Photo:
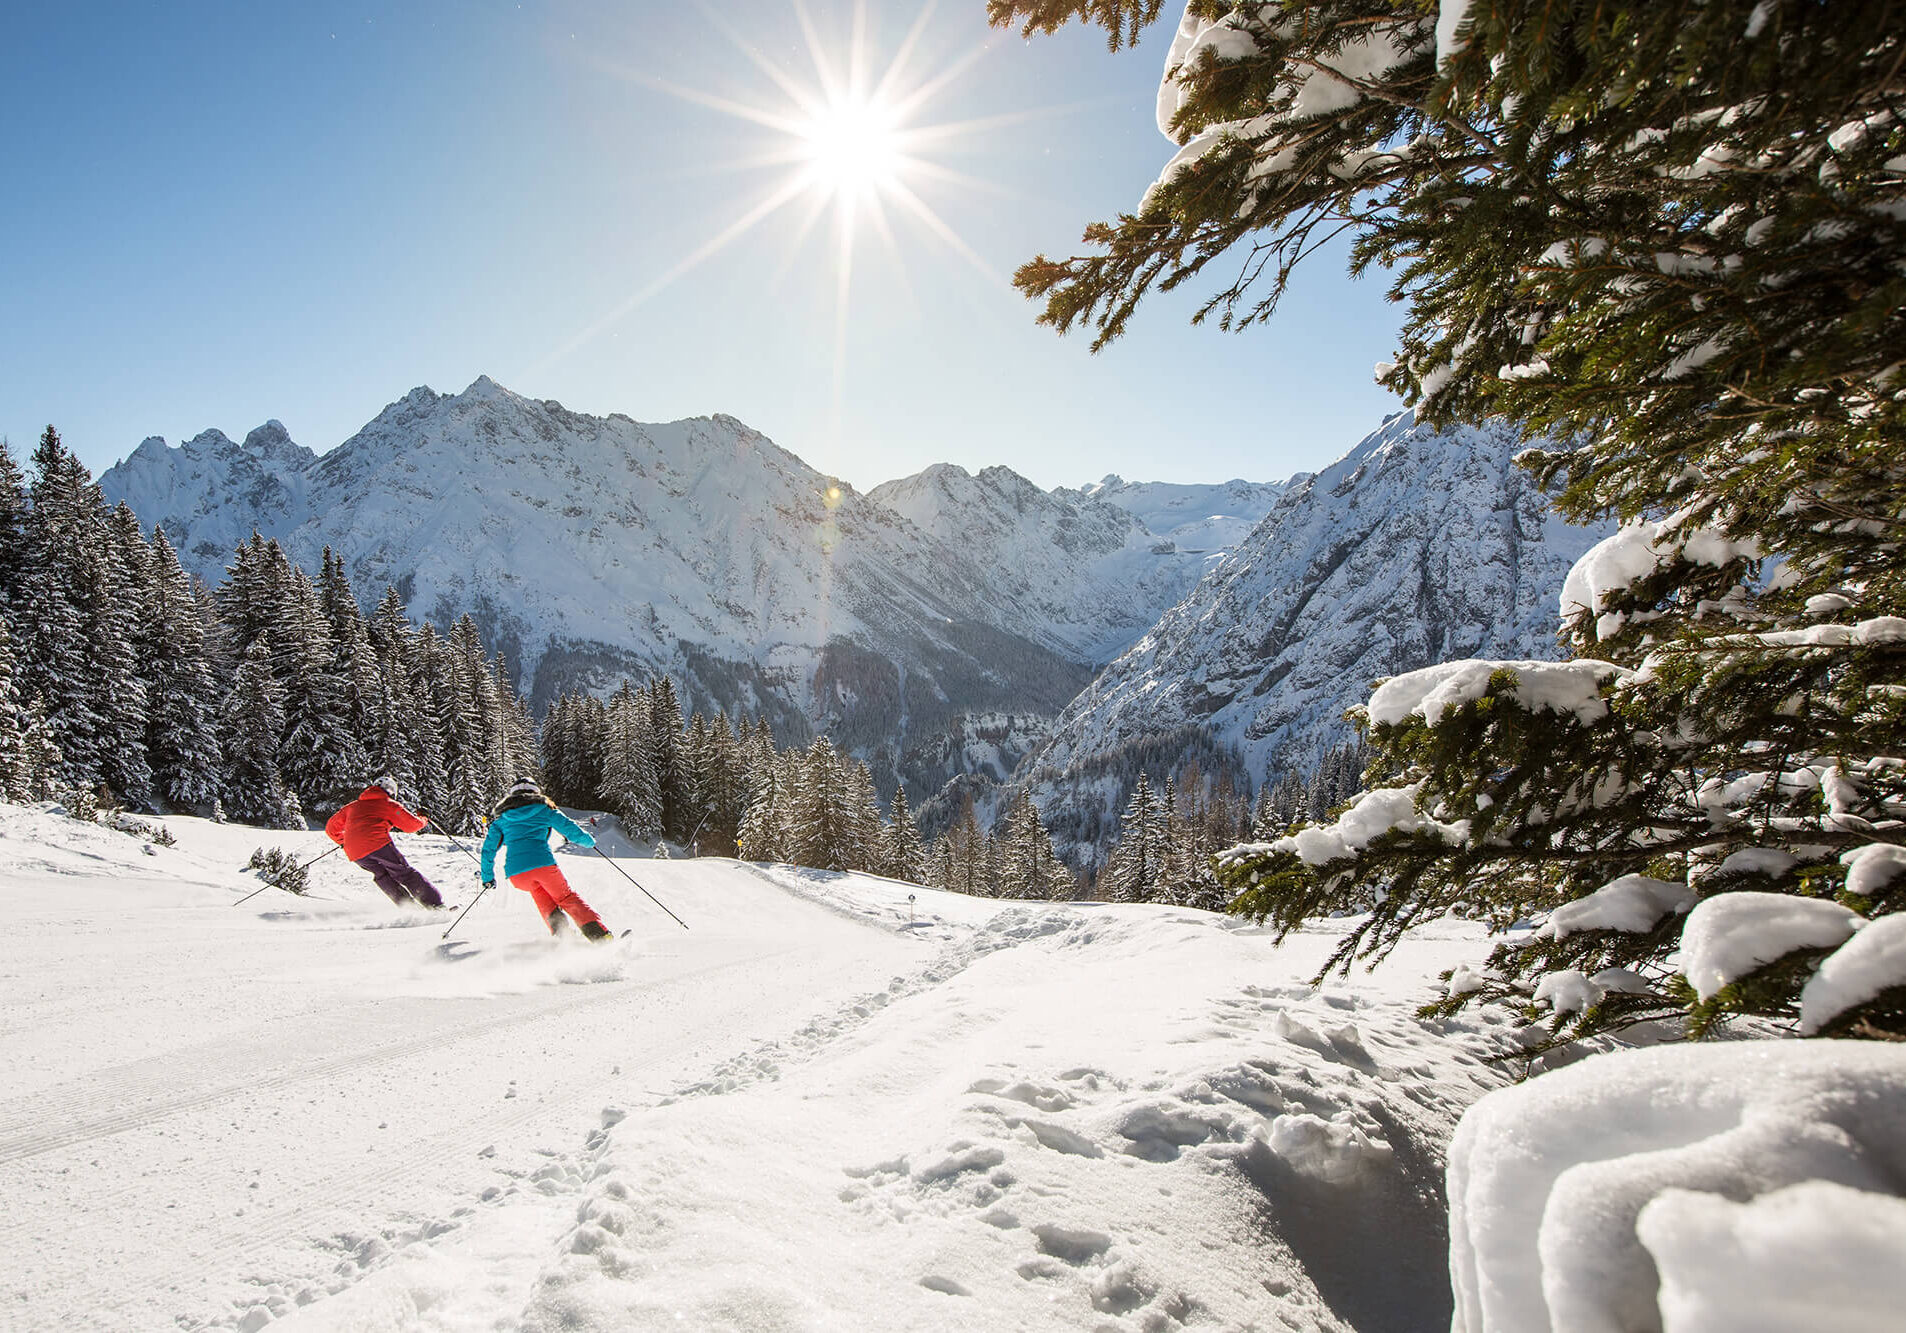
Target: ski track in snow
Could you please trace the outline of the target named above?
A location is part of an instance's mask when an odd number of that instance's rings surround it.
[[[767,889],[729,862],[684,863],[667,877],[700,931],[684,932],[645,904],[607,865],[564,858],[573,882],[615,924],[636,924],[638,938],[603,947],[539,938],[534,912],[508,888],[473,910],[451,945],[439,947],[447,917],[395,914],[354,868],[327,860],[311,873],[348,906],[306,904],[273,892],[233,911],[231,901],[257,881],[230,870],[258,843],[321,840],[172,821],[193,845],[201,832],[230,844],[229,858],[162,849],[143,865],[135,839],[82,829],[76,855],[36,856],[27,847],[68,836],[71,822],[38,815],[0,841],[0,858],[19,951],[0,972],[6,1063],[39,1085],[0,1100],[0,1191],[14,1203],[0,1219],[0,1251],[11,1257],[0,1286],[0,1329],[241,1325],[255,1304],[247,1290],[328,1294],[411,1241],[452,1233],[480,1202],[578,1184],[571,1160],[607,1105],[646,1080],[663,1086],[760,1034],[799,1022],[800,1008],[856,984],[873,954],[909,953],[913,947]],[[447,890],[467,882],[468,867],[446,843],[406,839],[412,858]],[[157,871],[170,861],[201,881],[203,903],[185,906]],[[188,986],[193,1013],[175,1013],[163,994],[174,974]],[[758,918],[746,922],[735,889]]]
[[[1481,951],[1475,927],[1447,922],[1404,947],[1414,960],[1389,982],[1305,986],[1337,932],[1304,932],[1278,949],[1259,930],[1181,909],[974,900],[884,879],[712,860],[640,863],[639,879],[690,923],[681,931],[601,860],[563,857],[577,889],[632,939],[603,947],[549,938],[514,890],[497,890],[441,945],[443,916],[392,912],[354,867],[330,859],[311,871],[322,902],[270,894],[231,910],[256,880],[233,869],[260,842],[313,854],[319,839],[171,819],[182,845],[145,854],[135,838],[0,806],[0,894],[15,926],[0,972],[0,1046],[10,1075],[0,1107],[0,1329],[476,1330],[1093,1328],[1417,1329],[1447,1320],[1440,1191],[1442,1146],[1464,1105],[1505,1079],[1492,1022],[1427,1025],[1412,1015],[1430,973]],[[402,845],[455,898],[471,867],[444,841],[420,837]]]

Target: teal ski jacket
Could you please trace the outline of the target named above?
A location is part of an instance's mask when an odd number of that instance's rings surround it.
[[[596,841],[591,834],[554,808],[539,800],[502,809],[491,821],[481,851],[479,878],[486,882],[495,880],[494,861],[499,846],[506,849],[504,872],[507,878],[556,863],[548,841],[550,831],[560,832],[570,841],[584,847],[593,847]]]

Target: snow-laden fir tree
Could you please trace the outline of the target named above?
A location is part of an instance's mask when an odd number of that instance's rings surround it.
[[[370,638],[368,627],[341,558],[327,546],[322,553],[317,589],[321,613],[327,627],[333,653],[332,671],[346,704],[346,729],[358,750],[358,761],[368,773],[404,777],[393,762],[396,745],[393,711],[387,681]],[[347,777],[343,797],[350,800],[358,794],[350,785],[358,776]]]
[[[109,722],[98,711],[99,688],[92,669],[89,602],[99,586],[100,549],[97,488],[49,424],[33,456],[33,474],[17,597],[18,656],[22,690],[41,704],[48,743],[59,751],[58,785],[91,789],[100,779]]]
[[[17,691],[15,679],[15,662],[6,613],[0,609],[0,800],[18,802],[30,799],[35,783],[33,755],[28,743],[28,713]]]
[[[218,740],[218,707],[222,691],[208,654],[202,610],[163,530],[155,530],[151,543],[150,586],[137,647],[145,678],[148,703],[145,740],[158,799],[170,807],[208,815],[219,797],[221,762]]]
[[[606,706],[601,785],[603,805],[619,817],[630,836],[642,840],[656,840],[662,831],[662,796],[659,769],[659,748],[653,730],[653,708],[650,694],[625,680]]]
[[[1574,521],[1619,516],[1625,527],[1576,566],[1561,606],[1569,663],[1451,663],[1388,681],[1367,707],[1373,787],[1335,821],[1226,858],[1243,909],[1289,929],[1317,914],[1377,901],[1334,961],[1381,952],[1412,925],[1453,909],[1545,921],[1531,947],[1500,946],[1485,970],[1452,975],[1448,1003],[1507,997],[1568,1033],[1684,1013],[1698,1032],[1733,1010],[1793,1020],[1802,1032],[1901,1035],[1906,1021],[1906,562],[1906,22],[1886,0],[1420,4],[1412,0],[1191,1],[1171,52],[1159,122],[1183,146],[1134,213],[1087,232],[1096,254],[1026,265],[1016,279],[1058,328],[1092,323],[1100,341],[1119,335],[1145,290],[1185,283],[1223,256],[1232,275],[1201,308],[1230,327],[1269,317],[1293,267],[1331,233],[1351,232],[1355,268],[1387,267],[1408,314],[1397,359],[1377,372],[1433,425],[1496,414],[1579,447],[1527,459]],[[991,0],[993,19],[1042,27],[1086,16],[1126,41],[1157,0]]]
[[[408,795],[428,808],[439,793],[437,774],[441,772],[441,753],[434,729],[420,705],[417,684],[419,674],[415,660],[415,637],[402,600],[395,587],[387,587],[365,628],[381,679],[372,701],[384,710],[372,733],[382,735],[385,747],[376,772],[395,778]],[[367,761],[381,757],[374,751],[367,751]]]
[[[94,707],[103,724],[99,778],[119,800],[135,808],[156,811],[154,782],[146,743],[149,697],[147,675],[138,645],[151,585],[151,551],[136,517],[123,502],[108,514],[102,504],[95,512],[101,549],[89,572],[87,602],[89,634],[93,649],[90,673]]]
[[[472,697],[471,662],[460,638],[445,639],[427,622],[417,634],[417,652],[423,667],[424,698],[442,748],[441,793],[427,809],[430,817],[449,832],[475,835],[494,806],[487,798],[488,761]]]
[[[28,550],[28,504],[25,478],[5,439],[0,437],[0,552],[9,553],[0,560],[0,613],[12,609],[17,613],[22,579],[24,575]]]
[[[238,822],[272,828],[303,828],[302,813],[278,766],[278,750],[284,721],[283,690],[272,673],[269,634],[257,636],[240,659],[221,712],[221,738],[226,767],[222,806],[229,817]]]
[[[708,726],[702,747],[693,757],[698,787],[703,795],[704,809],[701,819],[701,830],[694,840],[701,854],[733,855],[737,834],[748,803],[747,754],[725,711],[718,711],[713,722]]]
[[[1070,872],[1065,870],[1054,852],[1050,835],[1030,794],[1022,789],[1009,809],[1000,854],[1000,877],[995,889],[996,895],[1003,898],[1043,900],[1059,896],[1072,897]],[[1063,894],[1054,892],[1062,884]]]
[[[852,869],[859,853],[855,836],[863,829],[846,769],[855,762],[842,756],[826,736],[816,738],[802,758],[787,807],[784,859],[798,865],[827,870]]]
[[[338,672],[339,652],[317,590],[304,571],[290,568],[288,560],[279,570],[273,595],[277,603],[272,634],[274,673],[285,693],[285,724],[279,755],[281,770],[304,808],[320,812],[334,811],[355,798],[367,777],[368,760],[357,732],[353,729],[352,678]]]
[[[680,841],[686,838],[693,826],[685,817],[693,804],[691,767],[688,760],[684,734],[685,724],[679,698],[672,681],[665,675],[654,680],[649,692],[652,710],[652,727],[656,745],[656,766],[661,789],[661,816],[664,835]]]
[[[1147,777],[1141,774],[1122,813],[1118,839],[1099,882],[1101,895],[1115,902],[1148,902],[1154,899],[1164,870],[1165,830],[1162,808]]]
[[[919,829],[909,808],[903,788],[896,788],[890,807],[889,817],[882,832],[876,869],[883,876],[912,883],[926,883],[927,860]]]
[[[755,862],[771,862],[784,860],[785,826],[783,808],[791,778],[787,776],[784,757],[772,755],[764,759],[758,756],[751,767],[751,797],[738,833],[738,852],[743,859]]]

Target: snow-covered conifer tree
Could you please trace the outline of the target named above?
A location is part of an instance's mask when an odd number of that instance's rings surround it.
[[[10,553],[6,559],[0,559],[0,613],[12,609],[18,615],[18,603],[29,551],[28,506],[25,478],[5,439],[0,437],[0,552]]]
[[[707,747],[701,779],[707,805],[702,831],[697,841],[705,854],[732,855],[737,834],[748,803],[748,781],[746,771],[746,751],[724,711],[719,711],[708,731]]]
[[[741,822],[737,838],[739,855],[746,860],[758,863],[783,860],[782,815],[780,805],[780,781],[777,764],[770,760],[765,762],[757,761],[753,767],[751,797]]]
[[[914,883],[925,883],[926,857],[918,827],[908,807],[904,789],[897,787],[891,803],[890,814],[881,838],[878,873],[888,877]]]
[[[101,547],[89,570],[86,600],[88,635],[93,647],[90,673],[95,709],[103,724],[99,779],[124,803],[138,809],[156,810],[154,784],[146,743],[149,702],[147,681],[139,643],[151,593],[151,551],[136,517],[123,502],[110,512],[95,508],[95,533]]]
[[[27,741],[28,715],[15,684],[15,660],[5,611],[0,608],[0,800],[19,802],[30,798],[34,777],[32,755]]]
[[[473,699],[469,647],[460,630],[445,640],[426,622],[419,634],[419,656],[427,665],[428,700],[442,748],[442,793],[429,815],[451,833],[475,834],[488,814],[486,756]]]
[[[221,760],[218,738],[219,704],[222,690],[209,658],[201,607],[164,531],[155,529],[152,540],[151,589],[137,647],[148,695],[146,745],[158,798],[174,808],[208,815],[221,793]]]
[[[1000,878],[997,890],[998,896],[1017,899],[1048,899],[1052,892],[1056,858],[1049,833],[1042,822],[1036,803],[1028,792],[1021,790],[1010,808],[1002,844]]]
[[[784,854],[792,863],[817,869],[834,870],[849,869],[854,822],[850,809],[848,778],[841,757],[827,736],[818,737],[800,759],[792,797],[787,806],[787,843]]]
[[[425,758],[434,743],[426,723],[421,719],[412,682],[412,630],[401,598],[394,587],[388,587],[364,628],[376,666],[377,685],[361,687],[358,696],[372,712],[366,723],[366,761],[380,774],[395,778],[412,796],[424,801],[423,774],[427,766]],[[381,750],[372,746],[372,740],[381,743]]]
[[[1121,817],[1119,835],[1101,881],[1102,892],[1113,902],[1148,902],[1154,900],[1165,866],[1167,839],[1161,807],[1146,776],[1141,772]]]
[[[41,703],[47,740],[61,755],[55,781],[64,785],[90,788],[100,780],[109,723],[97,710],[100,693],[90,641],[92,599],[98,595],[103,576],[97,487],[49,424],[34,454],[32,485],[18,595],[19,662],[22,689]]]
[[[222,747],[226,760],[223,808],[237,822],[275,828],[300,828],[304,825],[298,801],[285,782],[278,765],[278,750],[284,721],[282,688],[272,672],[269,634],[255,638],[239,662],[220,715]]]
[[[684,822],[694,802],[694,775],[690,770],[680,701],[675,694],[675,682],[661,674],[650,686],[650,706],[656,739],[656,773],[661,783],[661,831],[679,842],[694,828],[694,822]]]
[[[843,841],[837,858],[844,870],[872,870],[878,858],[882,829],[877,796],[871,772],[865,763],[847,756],[841,756],[838,789]]]
[[[608,702],[604,720],[602,794],[604,806],[616,814],[632,837],[647,840],[660,837],[662,829],[662,798],[651,701],[646,691],[638,691],[626,679]]]
[[[1375,903],[1332,962],[1381,953],[1412,925],[1459,906],[1497,921],[1544,918],[1530,946],[1497,949],[1487,983],[1441,1005],[1504,998],[1546,1009],[1559,1035],[1682,1015],[1701,1033],[1730,1011],[1788,1020],[1802,1033],[1906,1034],[1905,920],[1906,582],[1897,536],[1906,525],[1906,287],[1906,135],[1900,15],[1884,1],[1552,4],[1531,0],[1437,7],[1400,0],[1302,0],[1288,5],[1191,5],[1160,100],[1161,124],[1184,145],[1135,213],[1087,234],[1099,254],[1026,265],[1016,279],[1060,329],[1084,322],[1115,338],[1151,285],[1178,286],[1240,243],[1251,248],[1235,279],[1202,307],[1230,327],[1269,317],[1293,269],[1329,229],[1354,232],[1353,264],[1389,267],[1409,312],[1397,358],[1377,372],[1432,425],[1496,415],[1573,445],[1526,459],[1570,519],[1620,518],[1625,526],[1576,565],[1560,610],[1572,661],[1444,663],[1385,682],[1367,706],[1374,783],[1339,820],[1226,859],[1241,909],[1290,929],[1317,914]],[[1042,27],[1089,15],[1126,41],[1157,3],[992,0],[993,19]]]
[[[285,693],[285,727],[278,760],[286,781],[299,796],[301,807],[319,812],[335,810],[354,798],[365,780],[368,761],[352,722],[351,678],[338,672],[339,654],[317,590],[303,570],[290,568],[288,560],[280,572],[276,623],[272,636],[274,646],[273,669]]]

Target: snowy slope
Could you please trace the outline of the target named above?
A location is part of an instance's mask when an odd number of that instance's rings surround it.
[[[728,417],[643,425],[621,416],[598,419],[514,394],[483,378],[457,396],[416,389],[322,459],[286,458],[271,505],[259,505],[260,486],[230,484],[253,463],[237,445],[210,463],[201,449],[168,450],[152,441],[101,479],[108,498],[126,498],[146,521],[163,521],[197,572],[213,578],[254,527],[281,540],[293,557],[313,569],[327,544],[342,554],[361,596],[370,601],[395,583],[416,614],[443,623],[470,612],[492,642],[519,664],[538,704],[565,688],[605,685],[626,671],[668,670],[686,685],[690,706],[771,716],[785,737],[823,726],[863,753],[887,747],[880,769],[909,765],[916,792],[934,789],[950,774],[920,769],[907,750],[929,754],[967,712],[1024,711],[1051,716],[1088,676],[1072,645],[1038,614],[1004,596],[966,556]]]
[[[167,849],[35,809],[0,807],[0,906],[9,918],[9,961],[0,971],[0,1164],[3,1327],[341,1330],[750,1329],[1427,1329],[1448,1323],[1441,1174],[1444,1145],[1462,1108],[1507,1078],[1494,1019],[1428,1024],[1412,1016],[1433,972],[1481,952],[1478,928],[1451,922],[1408,940],[1377,976],[1315,992],[1300,984],[1336,939],[1335,928],[1286,943],[1205,913],[1107,905],[995,904],[888,881],[717,861],[617,861],[685,918],[687,931],[662,918],[602,857],[562,856],[581,893],[633,939],[607,947],[549,941],[522,896],[507,887],[477,907],[446,948],[440,918],[396,912],[335,856],[312,867],[314,900],[272,892],[232,909],[254,882],[233,868],[262,840],[315,855],[323,839],[169,819],[181,845]],[[403,839],[437,881],[467,891],[470,864],[445,840]]]
[[[1531,479],[1510,461],[1523,445],[1506,425],[1431,431],[1407,413],[1393,418],[1322,473],[1293,482],[1249,537],[1146,635],[1065,708],[1052,738],[1024,768],[1043,804],[1115,799],[1107,789],[1085,790],[1067,774],[1119,745],[1184,726],[1204,727],[1241,750],[1255,779],[1290,767],[1305,772],[1325,748],[1345,740],[1344,708],[1364,701],[1375,679],[1456,657],[1553,658],[1557,597],[1569,567],[1604,532],[1569,526],[1554,516]]]

